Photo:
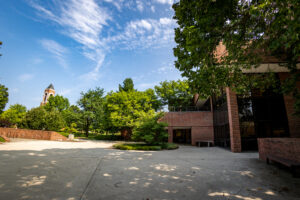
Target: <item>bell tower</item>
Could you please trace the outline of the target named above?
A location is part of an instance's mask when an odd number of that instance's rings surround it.
[[[54,96],[55,94],[55,90],[53,84],[51,83],[45,90],[44,92],[43,99],[41,103],[41,105],[45,105],[47,103],[50,96]]]

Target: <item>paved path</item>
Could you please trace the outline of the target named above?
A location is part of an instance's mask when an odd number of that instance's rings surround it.
[[[154,152],[130,151],[123,151],[111,149],[112,143],[96,141],[74,142],[62,142],[30,140],[16,140],[12,142],[0,145],[0,200],[24,199],[44,200],[103,199],[126,199],[130,200],[141,199],[186,199],[191,200],[196,199],[229,200],[255,200],[300,199],[300,179],[293,178],[287,171],[274,166],[269,166],[258,160],[258,153],[233,153],[217,147],[209,148],[199,148],[187,146],[181,146],[178,150]]]

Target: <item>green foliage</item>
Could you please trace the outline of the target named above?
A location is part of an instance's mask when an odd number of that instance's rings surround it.
[[[119,84],[119,92],[124,91],[126,92],[134,90],[134,86],[133,81],[131,78],[126,78],[123,82],[123,86]]]
[[[105,110],[106,120],[106,127],[114,127],[120,130],[127,129],[131,130],[135,125],[139,118],[147,113],[154,113],[152,102],[153,102],[153,95],[149,95],[149,93],[132,90],[127,92],[123,91],[119,92],[111,93],[106,96]]]
[[[25,123],[27,128],[37,130],[42,130],[57,131],[64,127],[65,126],[65,122],[60,112],[56,110],[54,110],[47,112],[44,108],[44,106],[39,107],[33,108],[26,113],[25,118]]]
[[[85,93],[81,91],[81,97],[78,102],[79,107],[83,108],[82,109],[82,113],[81,118],[83,123],[83,127],[85,131],[86,136],[88,137],[89,131],[92,125],[93,125],[94,128],[100,127],[103,125],[104,113],[103,107],[105,98],[103,97],[104,91],[105,90],[97,87],[96,89],[92,90],[91,89]]]
[[[83,124],[82,121],[82,113],[80,109],[76,105],[72,105],[67,109],[62,111],[61,113],[66,123],[67,128],[68,127],[72,127],[72,124],[75,123],[77,128],[81,129]]]
[[[56,110],[53,110],[49,112],[46,112],[45,119],[44,118],[45,124],[45,130],[54,131],[58,131],[64,127],[65,126],[65,122],[60,112]]]
[[[150,145],[138,143],[119,143],[112,146],[115,147],[113,148],[124,150],[135,150],[152,151],[156,151],[164,149],[169,150],[177,149],[178,147],[178,145],[170,143],[166,143],[162,145]]]
[[[7,141],[5,140],[3,140],[5,139],[0,136],[0,143],[3,143]]]
[[[144,117],[138,125],[133,129],[133,133],[132,137],[134,140],[141,141],[145,142],[145,143],[150,145],[161,144],[166,142],[168,138],[168,134],[166,130],[167,125],[169,124],[163,122],[159,122],[159,120],[163,117],[164,113],[157,113],[159,114],[149,115],[145,115]]]
[[[296,99],[299,98],[299,89],[297,89],[296,84],[299,79],[300,75],[297,71],[296,64],[300,55],[299,34],[300,1],[296,0],[277,0],[271,1],[267,0],[253,1],[225,0],[181,0],[173,5],[175,12],[174,20],[177,20],[179,27],[175,29],[175,40],[177,45],[174,49],[174,54],[177,59],[175,63],[176,68],[180,70],[183,76],[187,77],[193,90],[205,97],[217,93],[223,88],[228,86],[240,93],[245,92],[253,87],[257,88],[262,85],[266,87],[274,86],[274,78],[273,74],[260,76],[248,76],[242,73],[242,70],[249,69],[257,67],[266,56],[272,56],[280,60],[284,60],[281,66],[290,70],[291,76],[283,83],[282,90],[285,94],[292,93]],[[227,53],[220,57],[216,57],[216,47],[222,42],[226,47]]]
[[[172,107],[188,106],[192,105],[193,95],[188,83],[186,80],[180,81],[182,80],[177,80],[179,81],[165,81],[160,83],[160,86],[155,86],[155,90],[163,105],[174,106]]]
[[[18,104],[13,104],[15,105],[11,105],[8,110],[4,111],[1,115],[1,118],[10,122],[14,125],[17,125],[18,127],[22,127],[24,119],[26,114],[26,110],[27,110],[25,106]]]
[[[50,96],[46,105],[44,106],[47,111],[55,110],[59,110],[57,111],[61,112],[69,108],[70,104],[69,105],[69,101],[68,99],[63,97],[64,96],[57,95],[55,96]]]
[[[26,113],[25,118],[26,127],[30,129],[38,130],[42,130],[45,129],[46,123],[45,119],[46,119],[47,112],[46,111],[43,107],[35,107],[37,108],[33,108]]]
[[[8,101],[8,95],[9,97],[8,91],[8,87],[7,89],[4,85],[0,84],[0,114],[1,114],[6,105]]]

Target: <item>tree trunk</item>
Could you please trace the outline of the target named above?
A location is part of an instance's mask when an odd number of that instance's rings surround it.
[[[123,128],[121,131],[121,135],[124,140],[130,140],[131,138],[132,131],[131,128]]]

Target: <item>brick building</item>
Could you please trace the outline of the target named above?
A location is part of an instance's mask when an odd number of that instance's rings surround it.
[[[195,145],[201,141],[211,141],[217,146],[228,147],[233,152],[240,152],[246,150],[257,150],[258,146],[258,138],[300,138],[300,118],[294,115],[294,100],[292,96],[275,93],[272,89],[261,92],[258,90],[252,90],[249,95],[245,96],[238,95],[229,88],[225,88],[220,96],[213,96],[205,101],[201,100],[195,101],[197,109],[188,109],[174,112],[169,112],[164,116],[164,121],[168,123],[169,142],[175,142]],[[287,68],[281,67],[279,61],[271,57],[265,57],[264,62],[256,68],[242,72],[251,74],[264,73],[271,71],[276,72],[276,76],[278,80],[278,87],[289,75]],[[221,51],[224,51],[224,48],[220,47]],[[296,66],[300,69],[300,63]],[[297,86],[300,88],[300,81]]]

